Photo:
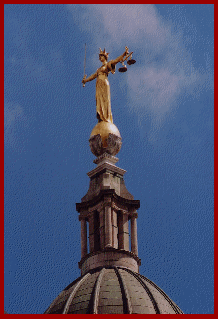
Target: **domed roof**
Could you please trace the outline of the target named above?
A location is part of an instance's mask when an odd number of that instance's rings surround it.
[[[155,284],[145,277],[127,268],[121,267],[102,267],[91,270],[77,279],[65,288],[53,302],[44,314],[183,314],[179,307]]]

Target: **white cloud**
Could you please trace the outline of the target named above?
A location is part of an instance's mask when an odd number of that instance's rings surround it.
[[[153,5],[113,4],[101,4],[79,5],[67,5],[73,16],[74,20],[78,25],[81,31],[90,32],[94,42],[98,47],[101,43],[102,46],[113,47],[115,45],[127,42],[132,44],[136,43],[143,47],[148,41],[150,45],[155,46],[156,50],[164,45],[165,46],[167,34],[169,27],[164,26],[159,18]],[[144,40],[144,44],[139,41]]]
[[[146,114],[150,113],[152,121],[152,128],[157,132],[163,124],[166,116],[177,106],[179,96],[184,92],[195,95],[205,84],[209,87],[211,77],[207,71],[195,69],[192,62],[192,57],[185,47],[185,41],[180,27],[177,32],[173,31],[173,27],[159,15],[154,5],[148,4],[91,4],[89,5],[68,5],[69,9],[72,13],[75,21],[83,31],[89,32],[92,41],[93,59],[93,67],[98,67],[96,56],[96,51],[99,47],[106,48],[107,51],[112,52],[111,57],[116,57],[125,45],[129,46],[129,49],[134,51],[137,63],[128,69],[127,83],[129,87],[128,93],[131,99],[129,103],[129,108],[133,108],[138,115],[142,123]]]
[[[148,40],[152,41],[153,44],[164,45],[167,34],[167,29],[160,25],[160,21],[156,13],[155,7],[152,5],[134,5],[113,4],[111,5],[91,5],[90,8],[94,9],[101,14],[103,24],[105,29],[111,36],[110,40],[118,42],[126,40],[132,43],[139,42],[141,38],[145,41]]]
[[[173,98],[178,94],[180,77],[171,73],[168,69],[164,68],[160,68],[158,69],[153,67],[145,68],[138,68],[133,70],[129,70],[128,77],[128,81],[132,89],[134,94],[136,93],[141,99],[146,97],[151,101],[149,106],[153,112],[158,112],[163,113],[169,110],[170,103]]]

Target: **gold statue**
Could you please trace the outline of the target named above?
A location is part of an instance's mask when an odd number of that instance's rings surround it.
[[[83,85],[85,85],[85,83],[93,80],[97,77],[96,84],[96,106],[97,118],[99,122],[104,121],[104,122],[113,123],[113,121],[111,109],[110,86],[109,87],[108,74],[111,72],[113,75],[115,72],[116,64],[124,61],[124,57],[125,57],[129,54],[128,47],[125,47],[125,51],[122,55],[115,59],[108,62],[108,57],[109,53],[106,53],[105,48],[103,52],[100,47],[99,59],[102,63],[102,66],[93,74],[87,78],[85,74],[82,81]]]

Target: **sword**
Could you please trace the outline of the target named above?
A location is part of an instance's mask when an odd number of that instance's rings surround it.
[[[84,65],[84,77],[82,78],[86,78],[87,75],[85,74],[86,60],[86,42],[85,44],[85,52]],[[85,83],[83,83],[83,87],[85,87]]]

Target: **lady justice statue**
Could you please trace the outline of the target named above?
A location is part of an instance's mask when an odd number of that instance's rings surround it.
[[[98,68],[96,72],[87,78],[85,74],[82,81],[84,87],[85,83],[93,80],[97,77],[96,84],[96,108],[98,123],[92,131],[89,142],[92,153],[97,156],[101,155],[105,152],[109,154],[114,155],[119,152],[121,145],[121,137],[118,128],[113,124],[113,120],[111,108],[110,85],[109,87],[108,74],[110,73],[115,74],[116,64],[120,62],[123,64],[123,68],[120,68],[119,71],[123,72],[127,70],[123,62],[130,56],[130,60],[126,63],[131,64],[135,63],[135,60],[131,60],[133,51],[129,55],[128,47],[125,47],[125,52],[121,55],[115,59],[108,62],[108,55],[110,54],[100,48],[99,59],[102,63],[102,67]],[[113,143],[114,147],[111,147]]]
[[[84,84],[97,78],[96,83],[96,105],[97,119],[100,121],[98,122],[103,121],[111,123],[113,123],[113,121],[111,109],[110,86],[109,87],[108,74],[111,72],[113,75],[115,72],[116,64],[120,62],[123,62],[124,57],[128,55],[128,49],[126,46],[125,51],[122,55],[115,59],[108,62],[108,57],[109,53],[105,52],[105,48],[103,52],[100,47],[99,59],[102,63],[102,66],[93,74],[87,78],[85,74],[82,83]]]

